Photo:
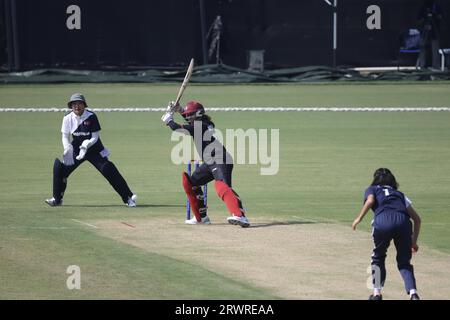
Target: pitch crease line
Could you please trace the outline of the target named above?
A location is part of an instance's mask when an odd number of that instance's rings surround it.
[[[88,226],[93,228],[98,229],[98,227],[92,224],[87,223],[76,219],[71,219],[72,221]]]

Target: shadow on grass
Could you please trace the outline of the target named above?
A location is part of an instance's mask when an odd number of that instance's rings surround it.
[[[306,221],[302,221],[294,220],[292,221],[276,221],[268,223],[251,223],[250,228],[257,228],[268,227],[279,226],[292,225],[311,224],[316,224],[321,222]]]
[[[322,224],[327,222],[309,221],[305,221],[293,220],[291,221],[276,221],[264,223],[265,222],[251,222],[250,220],[250,225],[249,229],[252,228],[260,228],[267,227],[284,226],[291,225],[316,224],[320,223]],[[226,222],[219,222],[213,221],[211,225],[218,226],[222,226],[231,225],[230,223]],[[240,226],[235,226],[238,227]],[[247,228],[242,228],[245,229]]]
[[[166,207],[181,208],[181,207],[185,208],[185,205],[175,204],[139,204],[134,208],[132,208],[133,210],[141,208],[151,208]],[[64,207],[69,207],[88,208],[114,208],[121,207],[126,208],[126,206],[124,205],[117,204],[113,205],[64,205]]]

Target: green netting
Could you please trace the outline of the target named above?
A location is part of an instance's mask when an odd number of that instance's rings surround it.
[[[383,71],[362,74],[352,69],[334,69],[323,66],[314,66],[272,70],[261,72],[246,70],[221,64],[219,65],[205,65],[196,67],[191,79],[192,83],[261,83],[292,82],[367,81],[375,81],[382,80],[395,81],[404,80],[408,81],[427,80],[450,80],[450,72],[414,71]],[[168,70],[154,69],[122,71],[103,71],[59,69],[42,69],[22,72],[6,73],[0,73],[0,83],[65,83],[72,82],[77,83],[152,82],[178,82],[183,80],[186,68]]]

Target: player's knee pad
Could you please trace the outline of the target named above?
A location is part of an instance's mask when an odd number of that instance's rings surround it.
[[[191,183],[189,175],[185,172],[183,172],[182,177],[182,181],[183,187],[185,191],[188,195],[195,195],[195,192],[194,192],[192,183]]]
[[[216,180],[215,183],[215,188],[218,196],[222,199],[223,199],[225,195],[229,193],[233,193],[233,190],[224,182],[220,180]]]
[[[215,188],[218,195],[225,203],[230,213],[234,215],[239,216],[244,215],[245,211],[242,206],[240,199],[234,191],[233,189],[228,186],[225,182],[219,180],[215,180]]]
[[[197,199],[203,201],[204,199],[204,195],[201,186],[197,186],[193,185],[191,180],[188,174],[184,172],[183,173],[182,179],[183,181],[183,187],[186,193],[190,195],[190,194],[195,195]]]
[[[200,210],[202,207],[192,184],[189,175],[185,172],[183,172],[182,177],[182,181],[183,187],[187,195],[192,210],[197,220],[197,221],[201,221],[201,216],[202,212]]]
[[[235,191],[231,188],[225,182],[220,180],[216,180],[215,183],[215,187],[217,194],[223,201],[228,202],[236,202],[238,206],[241,206],[241,201],[239,197]]]

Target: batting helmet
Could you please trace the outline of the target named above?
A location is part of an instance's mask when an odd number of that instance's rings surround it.
[[[194,120],[198,118],[200,118],[205,114],[205,110],[203,106],[203,105],[196,101],[189,101],[186,105],[181,114],[187,121]]]
[[[84,96],[80,93],[75,93],[73,94],[72,94],[69,100],[68,104],[68,108],[72,108],[71,106],[72,102],[79,101],[85,102],[84,103],[87,108],[87,104]]]

